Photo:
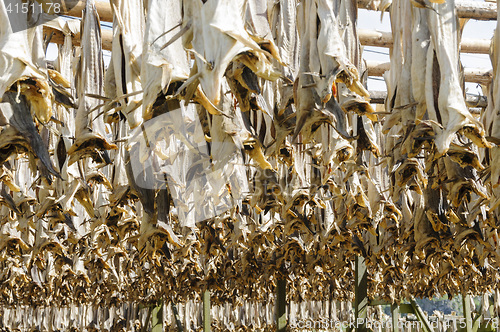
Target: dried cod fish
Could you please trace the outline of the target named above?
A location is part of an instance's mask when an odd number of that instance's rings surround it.
[[[89,156],[98,163],[110,163],[109,156],[106,150],[117,149],[116,145],[106,142],[104,124],[101,116],[91,122],[91,118],[95,115],[90,112],[97,104],[96,100],[87,96],[89,94],[102,95],[104,73],[102,53],[100,23],[95,6],[94,1],[88,1],[85,8],[81,31],[82,31],[82,51],[78,76],[78,99],[79,107],[76,114],[75,125],[75,136],[76,140],[67,152],[69,156],[69,165],[85,157]]]
[[[248,67],[258,76],[270,80],[276,80],[280,75],[274,69],[268,57],[269,53],[260,47],[250,36],[244,27],[243,18],[245,11],[245,2],[240,0],[236,1],[220,0],[210,0],[205,3],[199,0],[184,3],[184,25],[189,27],[188,37],[184,38],[184,44],[188,49],[192,44],[192,49],[195,56],[196,70],[191,76],[192,80],[199,81],[204,94],[212,104],[218,105],[220,100],[221,81],[227,67],[231,61],[236,60]],[[185,16],[188,12],[191,16]]]
[[[144,91],[143,98],[143,117],[145,120],[149,119],[153,104],[156,99],[161,92],[166,93],[170,84],[181,81],[185,81],[189,76],[189,67],[187,54],[184,50],[180,39],[172,42],[169,46],[163,48],[161,47],[171,40],[175,35],[181,31],[179,24],[182,20],[182,2],[179,0],[168,1],[148,0],[148,12],[144,37],[143,58],[140,76]],[[167,11],[165,5],[169,7]]]
[[[42,27],[32,28],[28,29],[27,20],[27,14],[20,11],[7,11],[6,4],[2,3],[0,7],[1,22],[0,37],[0,51],[1,57],[0,64],[2,68],[8,68],[0,78],[0,97],[17,82],[16,89],[26,97],[33,115],[40,122],[46,124],[50,119],[52,115],[52,104],[54,100],[54,95],[49,84],[49,80],[42,52],[43,48],[41,31]],[[11,24],[14,24],[17,32],[13,32]]]
[[[5,128],[0,135],[4,141],[10,141],[15,150],[9,149],[13,152],[17,150],[14,146],[18,144],[25,147],[40,160],[48,172],[58,177],[60,177],[59,173],[55,170],[51,160],[46,146],[36,128],[29,110],[29,105],[25,96],[23,95],[17,97],[15,92],[8,91],[4,93],[0,107],[1,113],[3,117],[10,126],[16,129],[12,132]],[[7,132],[9,132],[17,137],[18,143],[6,136]],[[2,151],[4,160],[9,156],[8,151]],[[26,143],[22,145],[21,141],[26,141]]]

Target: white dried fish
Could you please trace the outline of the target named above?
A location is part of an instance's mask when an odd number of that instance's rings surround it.
[[[105,133],[104,124],[101,116],[92,122],[91,119],[95,115],[90,112],[97,105],[97,101],[93,98],[87,96],[88,94],[103,95],[104,66],[102,56],[101,34],[99,18],[93,1],[88,1],[85,8],[81,31],[83,43],[79,69],[77,87],[79,108],[76,114],[75,125],[75,136],[76,140],[67,152],[70,157],[68,163],[70,165],[84,157],[91,156],[97,163],[110,163],[106,150],[117,149],[116,145],[108,143],[105,137]]]
[[[459,70],[459,60],[458,37],[457,33],[459,30],[455,6],[455,1],[451,0],[439,5],[433,4],[432,7],[436,10],[428,13],[428,23],[431,36],[431,44],[429,48],[427,60],[427,76],[432,75],[432,70],[429,69],[434,59],[433,54],[435,52],[440,71],[440,77],[438,101],[439,116],[430,114],[430,119],[443,124],[443,129],[436,128],[437,134],[435,140],[436,147],[439,155],[446,153],[457,131],[466,127],[470,129],[465,135],[477,145],[483,147],[492,147],[484,138],[484,130],[481,123],[470,113],[466,106],[462,90],[460,85]],[[427,105],[434,103],[433,99],[428,99],[433,93],[427,93]],[[432,85],[426,84],[426,91],[432,91]]]
[[[221,81],[229,63],[236,58],[259,76],[268,79],[276,79],[280,76],[273,68],[267,56],[268,52],[263,50],[250,36],[244,27],[243,18],[245,10],[245,1],[211,0],[204,3],[197,0],[190,2],[189,11],[193,16],[184,17],[184,22],[188,21],[192,31],[192,40],[185,41],[185,47],[192,45],[196,63],[197,72],[195,74],[201,85],[202,90],[210,102],[217,105],[221,99],[220,95]]]
[[[52,115],[52,104],[54,100],[54,96],[48,82],[48,78],[45,66],[45,61],[43,57],[43,48],[41,30],[41,26],[28,29],[27,22],[27,14],[20,11],[7,11],[6,3],[0,4],[0,19],[1,23],[0,32],[0,64],[1,68],[8,68],[0,77],[0,98],[8,89],[13,88],[26,96],[32,112],[37,119],[44,124],[48,122]],[[17,32],[13,32],[13,26]]]
[[[182,20],[182,3],[178,0],[170,0],[166,1],[156,0],[148,0],[148,13],[145,30],[143,52],[143,58],[141,70],[141,83],[144,89],[143,102],[143,117],[147,120],[151,111],[154,102],[160,92],[166,93],[170,83],[181,81],[185,81],[189,76],[189,67],[187,55],[182,46],[181,40],[175,40],[168,46],[162,49],[162,46],[171,40],[182,29],[179,25]]]

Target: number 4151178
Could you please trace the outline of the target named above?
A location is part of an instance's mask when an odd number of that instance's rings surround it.
[[[21,13],[26,14],[30,9],[33,13],[36,10],[40,10],[37,12],[42,12],[44,11],[49,14],[57,14],[61,13],[61,4],[59,3],[46,2],[42,3],[37,3],[31,2],[33,3],[17,3],[15,4],[9,3],[6,8],[8,14],[17,13]]]

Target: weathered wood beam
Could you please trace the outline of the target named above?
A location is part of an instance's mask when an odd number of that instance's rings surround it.
[[[399,332],[399,321],[400,315],[399,306],[395,303],[391,305],[391,309],[392,327],[392,332]]]
[[[464,68],[465,80],[466,82],[470,82],[484,84],[490,84],[492,77],[492,70],[477,68]],[[390,62],[382,62],[367,60],[368,76],[381,76],[390,69]]]
[[[164,302],[162,301],[161,301],[157,303],[157,304],[152,310],[152,332],[162,332],[163,330],[163,306]]]
[[[361,44],[367,46],[371,46],[389,48],[393,46],[392,32],[370,30],[368,29],[357,29],[358,35]],[[491,42],[489,39],[477,39],[463,38],[461,42],[461,52],[464,53],[489,54]]]
[[[479,68],[464,68],[465,81],[468,82],[478,83],[483,84],[488,84],[491,82],[493,75],[492,70],[485,69]]]
[[[465,100],[468,107],[477,108],[483,108],[487,107],[487,97],[483,95],[478,95],[466,93]],[[369,91],[370,97],[370,103],[375,104],[384,104],[387,96],[387,91]],[[383,301],[379,303],[374,300],[370,301],[370,305],[375,305],[388,304]]]
[[[469,18],[477,20],[497,20],[497,7],[496,2],[465,1],[457,1],[455,5],[457,12],[457,16],[461,18]],[[377,2],[370,0],[358,0],[358,8],[362,8],[370,10],[378,10],[377,6],[378,6]],[[388,11],[389,7],[385,10]]]
[[[276,291],[276,308],[277,332],[285,332],[287,327],[286,304],[286,281],[283,277],[277,280]]]
[[[52,34],[50,41],[57,44],[64,44],[64,34],[60,31],[56,29],[50,27],[44,26],[44,35],[49,36]],[[112,38],[113,34],[111,29],[101,29],[102,45],[102,49],[110,51],[112,46]],[[73,41],[73,45],[80,46],[81,37],[79,32],[73,36],[72,35]]]
[[[392,35],[390,32],[376,31],[365,29],[358,29],[358,34],[361,44],[366,46],[387,47],[392,47],[393,43]],[[461,52],[468,53],[489,54],[491,41],[487,39],[476,39],[464,38],[461,42]],[[63,8],[71,8],[70,10],[66,10],[65,13],[70,16],[81,17],[85,2],[81,0],[53,0],[64,3]],[[494,7],[494,19],[496,19],[496,4],[492,3],[472,2],[458,2],[457,9],[462,7],[471,9],[474,5],[479,9],[475,10],[479,13],[483,13],[487,8]],[[101,21],[112,21],[113,15],[108,2],[97,1],[96,5]],[[112,35],[110,32],[105,35],[103,33],[103,49],[110,50]],[[52,41],[59,44],[63,42],[65,36],[60,32],[56,32]],[[361,0],[360,3],[367,5],[367,0]],[[75,43],[79,42],[79,38],[75,37]],[[486,17],[493,17],[492,14]]]
[[[390,69],[390,63],[388,62],[382,62],[370,60],[366,60],[366,64],[369,76],[383,76],[384,73]]]
[[[468,1],[456,1],[457,16],[463,18],[469,18],[479,20],[496,20],[497,16],[497,8],[496,3],[492,2]],[[85,5],[85,0],[53,0],[53,2],[58,2],[64,4],[63,8],[71,8],[63,12],[66,15],[77,17],[81,17],[81,13]],[[96,1],[96,5],[101,21],[113,22],[113,15],[109,2],[105,1]],[[358,0],[358,7],[371,10],[377,10],[377,8],[373,1],[369,0]]]
[[[472,324],[471,300],[471,298],[469,294],[463,295],[462,293],[463,310],[465,322],[466,328],[465,326],[465,331],[467,332],[471,332],[473,331]]]
[[[426,316],[422,310],[418,305],[414,299],[413,298],[410,302],[410,303],[413,308],[415,314],[418,318],[422,324],[422,327],[425,332],[434,332],[434,331],[431,325]]]
[[[358,34],[361,44],[365,46],[371,46],[389,48],[393,46],[392,34],[389,32],[385,32],[362,29],[358,29]],[[491,44],[490,40],[484,39],[475,39],[463,38],[461,45],[461,53],[489,54],[490,44]],[[61,44],[64,42],[64,37],[63,33],[52,28],[44,27],[44,33],[47,34],[54,33],[51,42]],[[103,49],[111,51],[112,31],[108,29],[102,29],[102,33]],[[78,33],[74,38],[73,42],[78,46],[80,42],[80,37]]]

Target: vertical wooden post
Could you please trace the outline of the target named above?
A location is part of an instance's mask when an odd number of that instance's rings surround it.
[[[355,300],[354,305],[355,317],[356,323],[355,321],[356,331],[359,332],[366,332],[367,330],[366,326],[367,312],[368,303],[367,292],[367,272],[364,258],[360,256],[357,256],[355,262]]]
[[[161,301],[157,303],[157,304],[152,310],[152,332],[163,332],[163,301]]]
[[[394,304],[391,304],[392,324],[392,332],[398,332],[399,330],[399,318],[400,316],[399,307],[396,303],[392,303]]]
[[[285,332],[287,324],[286,309],[286,281],[284,278],[280,278],[277,280],[276,301],[276,308],[277,330],[279,332]]]
[[[146,332],[148,327],[152,311],[152,307],[150,304],[147,308],[147,314],[146,319],[143,326],[142,327],[141,332]]]
[[[209,290],[205,290],[203,294],[203,331],[206,332],[210,332],[211,330],[211,323],[210,302],[210,292]]]
[[[421,322],[422,324],[423,330],[426,332],[433,332],[432,326],[431,325],[425,314],[422,310],[418,305],[414,299],[413,298],[410,302],[410,303],[414,311],[414,313]]]
[[[466,327],[465,331],[468,332],[472,332],[472,318],[470,301],[471,301],[470,295],[462,295],[463,309],[465,321],[466,321]]]

